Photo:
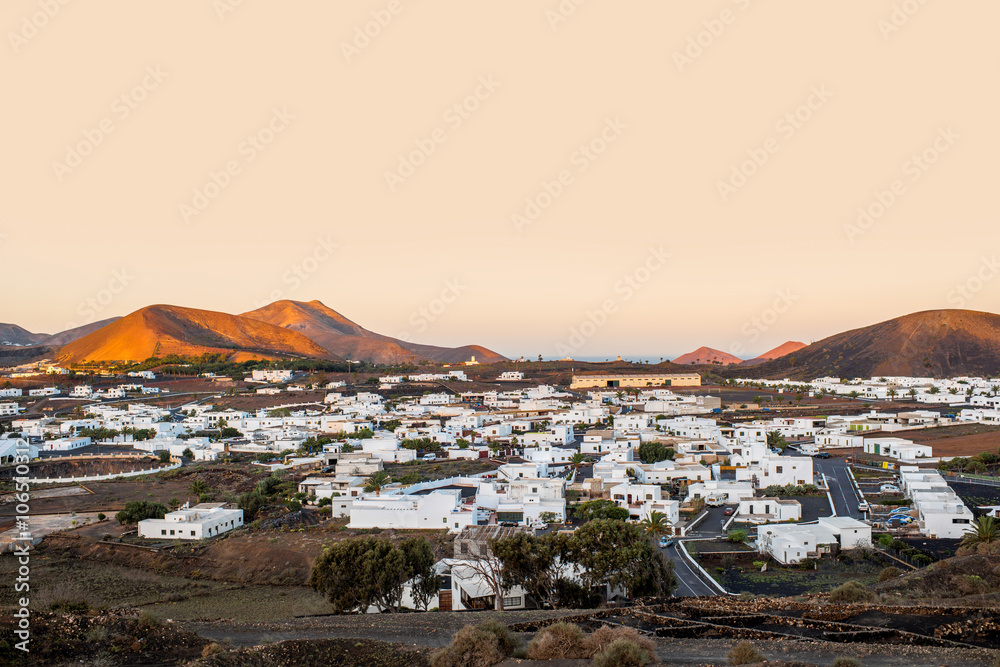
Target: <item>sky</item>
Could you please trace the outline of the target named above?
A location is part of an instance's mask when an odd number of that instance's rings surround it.
[[[280,298],[321,302],[379,333],[440,345],[480,344],[510,356],[672,358],[704,344],[748,358],[790,339],[805,342],[927,308],[998,309],[996,165],[1000,146],[1000,44],[995,37],[1000,5],[984,0],[956,3],[873,0],[820,3],[731,0],[691,3],[550,0],[532,3],[374,1],[267,3],[256,0],[57,2],[6,0],[0,8],[0,80],[6,99],[0,136],[0,249],[5,275],[0,320],[48,333],[162,302],[239,314]]]

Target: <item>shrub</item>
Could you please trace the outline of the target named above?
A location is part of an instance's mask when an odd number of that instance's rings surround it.
[[[651,660],[655,655],[655,645],[652,640],[639,634],[637,629],[620,626],[611,626],[603,625],[585,638],[585,646],[590,654],[597,660],[597,655],[606,652],[616,642],[623,641],[635,646],[649,655]],[[617,663],[611,662],[604,662],[609,665]]]
[[[855,580],[851,580],[832,590],[829,595],[829,601],[834,602],[853,603],[862,601],[870,597],[870,593],[861,582]]]
[[[208,644],[203,648],[201,656],[202,658],[206,658],[226,651],[224,647],[217,643],[213,642]]]
[[[500,647],[497,635],[490,631],[476,626],[466,625],[456,633],[451,644],[433,655],[431,659],[431,667],[476,667],[480,665],[488,666],[500,663],[507,657]]]
[[[627,639],[617,639],[607,649],[593,656],[592,666],[597,667],[641,667],[652,662],[653,658],[647,649]]]
[[[764,657],[752,644],[746,642],[739,642],[727,655],[730,664],[737,665],[741,665],[757,663],[766,661]]]
[[[878,580],[880,582],[884,582],[897,577],[901,575],[901,571],[898,567],[890,566],[885,568],[879,573]]]
[[[584,632],[577,626],[569,623],[555,623],[541,629],[535,636],[529,644],[527,654],[528,658],[534,660],[567,659],[579,659],[589,657],[585,642]]]
[[[765,564],[765,561],[756,560],[752,562],[753,567],[758,570],[761,570]]]
[[[832,667],[862,667],[861,662],[853,658],[845,657],[837,657],[832,664]]]
[[[103,521],[106,519],[106,515],[102,513],[98,513],[97,517],[98,521]]]
[[[729,532],[727,538],[729,542],[734,543],[742,543],[746,541],[748,537],[747,530],[736,530]]]

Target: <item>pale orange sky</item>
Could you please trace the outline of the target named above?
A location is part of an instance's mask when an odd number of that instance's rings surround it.
[[[240,313],[278,297],[323,302],[374,331],[439,344],[480,343],[509,356],[675,356],[704,344],[750,357],[791,338],[806,341],[918,310],[953,307],[996,311],[997,176],[1000,46],[995,36],[1000,5],[984,0],[956,3],[874,0],[831,3],[724,0],[706,3],[574,1],[527,3],[378,1],[269,3],[262,0],[110,1],[6,0],[0,7],[0,71],[6,103],[0,141],[0,255],[5,261],[1,320],[46,333],[160,302]],[[858,207],[880,208],[877,191],[888,205],[879,219],[857,227]],[[398,171],[400,159],[423,145],[412,174]],[[196,214],[194,189],[215,196]],[[728,180],[753,156],[744,182]],[[526,199],[540,199],[540,215],[526,209]],[[79,164],[66,150],[82,144]],[[350,46],[366,28],[375,36]]]

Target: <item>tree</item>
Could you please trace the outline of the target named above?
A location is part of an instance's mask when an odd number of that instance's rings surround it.
[[[365,491],[370,492],[374,491],[378,497],[382,489],[392,482],[390,475],[385,470],[373,472],[366,481]]]
[[[182,451],[182,456],[187,459],[190,460],[194,458],[193,451],[189,448],[185,448],[183,452]]]
[[[962,546],[977,546],[981,544],[989,544],[995,542],[1000,541],[1000,521],[993,517],[987,516],[981,516],[974,521],[972,525],[972,531],[966,534],[961,543]]]
[[[397,419],[392,419],[382,423],[381,425],[383,429],[393,432],[397,429],[402,425],[401,421]]]
[[[661,537],[670,533],[671,527],[664,513],[654,510],[646,517],[639,524],[646,532],[649,537],[654,541]]]
[[[541,536],[520,532],[511,536],[491,541],[490,546],[492,553],[501,565],[501,582],[506,591],[520,584],[535,600],[555,608],[560,606],[560,588],[565,589],[561,582],[568,581],[572,567],[568,554],[569,536],[551,532]]]
[[[674,449],[666,447],[662,442],[654,441],[649,441],[641,444],[638,449],[638,454],[641,461],[646,464],[656,463],[656,462],[673,459],[675,454]]]
[[[784,437],[777,431],[769,431],[766,435],[766,440],[768,447],[777,448],[783,450],[788,444]]]
[[[170,459],[170,452],[167,450],[161,450],[158,454],[158,458],[161,463],[169,463]]]
[[[402,542],[399,548],[403,553],[407,570],[406,575],[411,586],[411,595],[416,605],[425,612],[431,600],[437,595],[440,588],[440,578],[434,569],[434,565],[436,561],[433,549],[425,538],[412,537]]]
[[[631,597],[642,596],[668,597],[676,584],[671,564],[660,550],[653,546],[639,525],[604,519],[598,519],[587,523],[575,531],[568,544],[568,554],[571,560],[582,568],[581,578],[584,585],[589,587],[604,586],[621,590]]]
[[[628,510],[620,507],[611,500],[600,499],[583,502],[576,508],[575,513],[576,517],[585,522],[604,519],[620,521],[624,522],[628,520],[629,514]]]
[[[574,480],[580,466],[587,461],[587,457],[583,454],[579,452],[573,454],[569,461],[572,466],[574,475]]]
[[[916,389],[911,387],[907,393],[911,400],[915,398],[917,394],[917,393]]]
[[[142,520],[150,518],[162,519],[165,515],[167,511],[167,507],[160,503],[156,503],[147,501],[131,501],[126,504],[124,508],[115,515],[115,519],[121,524],[135,524]]]
[[[310,587],[326,595],[337,613],[356,611],[364,613],[373,605],[381,611],[398,609],[406,574],[405,556],[402,551],[386,540],[367,537],[359,540],[344,540],[327,547],[315,561],[310,578]]]
[[[208,493],[209,489],[208,484],[203,480],[199,479],[195,479],[188,485],[188,490],[191,495],[198,496]]]
[[[888,397],[889,396],[890,400],[894,400],[897,395],[897,391],[894,387],[890,387],[887,392]]]

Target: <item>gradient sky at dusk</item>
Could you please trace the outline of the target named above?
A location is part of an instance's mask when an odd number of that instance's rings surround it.
[[[805,341],[920,310],[955,307],[996,311],[997,158],[1000,145],[998,73],[1000,4],[985,1],[923,4],[913,15],[895,14],[892,1],[663,3],[590,1],[563,17],[555,0],[537,3],[420,2],[246,2],[220,17],[212,3],[69,3],[35,32],[24,27],[39,9],[36,0],[8,0],[0,9],[0,25],[8,36],[0,67],[7,102],[0,140],[0,252],[5,272],[0,320],[48,333],[159,302],[240,313],[278,298],[317,299],[373,331],[443,345],[479,343],[509,356],[555,356],[568,346],[575,356],[636,355],[673,357],[704,344],[750,357],[789,339]],[[379,17],[386,24],[366,43],[356,36]],[[206,188],[214,196],[202,212],[190,213]],[[859,206],[883,214],[858,226]],[[66,148],[86,142],[78,166]]]

